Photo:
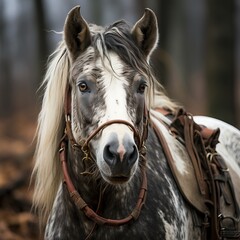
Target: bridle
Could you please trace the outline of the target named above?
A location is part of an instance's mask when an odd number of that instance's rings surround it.
[[[70,196],[77,209],[83,211],[86,216],[97,224],[102,225],[119,226],[127,223],[132,220],[136,220],[139,216],[146,199],[147,187],[146,164],[146,159],[145,157],[146,153],[145,140],[147,139],[148,121],[148,112],[146,109],[143,119],[143,124],[142,133],[140,134],[138,130],[130,123],[124,120],[117,119],[109,121],[101,125],[90,134],[86,139],[82,138],[78,143],[74,138],[71,126],[71,89],[69,86],[66,91],[65,98],[65,102],[64,106],[66,127],[64,135],[61,140],[59,152],[63,173],[64,178],[64,182],[66,185]],[[142,182],[136,205],[131,213],[126,217],[122,219],[108,219],[103,217],[99,215],[92,209],[88,205],[80,195],[76,189],[70,177],[68,172],[67,159],[67,148],[68,142],[70,142],[72,149],[80,149],[84,155],[83,160],[89,160],[90,156],[90,149],[89,144],[92,139],[105,128],[113,124],[123,124],[129,127],[134,134],[134,138],[138,148],[140,154],[141,160],[140,168],[142,177]]]

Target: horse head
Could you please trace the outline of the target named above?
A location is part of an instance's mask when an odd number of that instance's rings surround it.
[[[132,29],[123,21],[117,22],[107,28],[101,28],[94,25],[89,25],[80,14],[80,7],[75,7],[69,13],[65,23],[64,32],[64,39],[66,44],[71,66],[70,69],[70,85],[71,97],[69,105],[71,118],[72,131],[76,144],[84,145],[85,151],[88,151],[98,168],[101,175],[106,182],[113,184],[123,183],[129,181],[139,167],[139,152],[143,147],[144,137],[147,126],[146,122],[147,114],[145,114],[147,108],[145,99],[147,94],[151,88],[151,76],[148,63],[150,55],[156,46],[158,38],[158,33],[156,16],[150,9],[146,9],[143,17],[136,23]]]

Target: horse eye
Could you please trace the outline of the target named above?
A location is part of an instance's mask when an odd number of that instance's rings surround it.
[[[78,84],[79,90],[82,92],[86,92],[88,89],[88,87],[86,83],[84,82],[82,82]]]
[[[147,86],[147,84],[145,83],[141,83],[138,88],[138,93],[143,94],[144,93]]]

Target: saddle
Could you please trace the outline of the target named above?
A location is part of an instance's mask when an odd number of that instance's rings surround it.
[[[191,115],[187,113],[181,108],[175,116],[163,109],[154,109],[172,120],[169,125],[162,121],[172,135],[182,143],[185,147],[189,157],[186,161],[187,169],[187,174],[182,174],[177,168],[169,147],[163,134],[152,121],[152,125],[162,145],[163,149],[165,155],[177,185],[184,198],[201,217],[202,240],[211,239],[240,239],[240,212],[230,174],[227,166],[222,156],[216,152],[216,147],[221,129],[210,129],[195,123]]]

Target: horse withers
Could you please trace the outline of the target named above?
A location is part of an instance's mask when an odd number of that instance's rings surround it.
[[[132,28],[122,20],[104,28],[87,23],[80,14],[80,7],[78,6],[69,12],[64,26],[63,39],[51,57],[43,84],[45,88],[41,112],[39,116],[35,167],[33,173],[35,180],[34,205],[38,208],[41,221],[46,226],[44,235],[45,239],[157,239],[205,239],[212,234],[203,227],[205,216],[186,200],[168,163],[165,149],[156,132],[160,131],[172,157],[172,163],[183,180],[190,175],[195,175],[185,143],[169,131],[172,120],[177,114],[179,107],[165,95],[163,88],[155,78],[149,64],[151,55],[158,43],[158,29],[156,17],[152,10],[146,9],[144,15]],[[230,172],[235,191],[236,201],[240,202],[239,186],[240,174],[240,132],[227,124],[211,118],[200,117],[195,120],[200,124],[221,128],[220,142],[217,146],[218,152],[223,155]],[[239,221],[239,213],[233,218]],[[167,114],[156,109],[163,109]]]

